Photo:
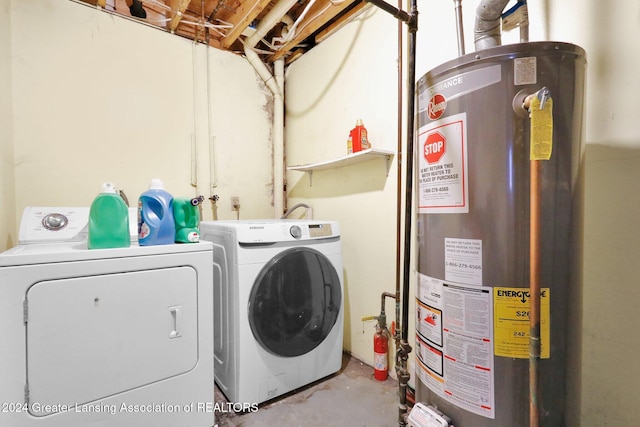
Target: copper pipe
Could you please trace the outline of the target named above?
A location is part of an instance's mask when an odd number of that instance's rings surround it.
[[[529,354],[529,367],[530,427],[539,427],[538,388],[538,361],[540,357],[540,246],[540,184],[541,160],[531,160],[530,165],[530,267],[529,290],[530,312],[529,319],[530,331]]]

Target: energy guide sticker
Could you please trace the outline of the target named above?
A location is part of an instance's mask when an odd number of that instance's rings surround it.
[[[495,355],[512,358],[529,359],[529,348],[530,326],[529,322],[530,310],[530,294],[528,288],[511,288],[495,287],[494,292],[494,315]],[[540,293],[540,322],[541,358],[546,359],[550,357],[550,288],[541,288]]]

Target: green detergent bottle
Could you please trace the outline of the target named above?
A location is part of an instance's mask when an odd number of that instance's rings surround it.
[[[204,197],[200,196],[195,198],[174,198],[173,209],[176,230],[175,243],[195,243],[199,242],[200,233],[199,232],[199,204],[203,201]]]
[[[108,182],[103,184],[103,191],[93,201],[90,209],[88,233],[88,249],[119,248],[130,246],[129,214],[128,209],[123,199],[117,194],[115,186]]]

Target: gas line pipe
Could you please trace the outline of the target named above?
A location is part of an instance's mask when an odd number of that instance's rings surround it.
[[[399,406],[398,425],[402,427],[407,426],[407,404],[406,393],[410,374],[407,368],[408,356],[412,349],[408,341],[408,327],[411,249],[412,235],[412,216],[413,208],[412,203],[413,183],[415,103],[416,81],[415,75],[416,41],[416,34],[418,30],[418,19],[417,0],[410,0],[411,13],[408,13],[387,3],[383,0],[364,0],[387,12],[408,25],[408,64],[407,79],[408,83],[407,106],[407,129],[405,183],[404,202],[405,206],[404,225],[404,236],[402,290],[399,279],[396,280],[396,289],[394,297],[396,301],[396,314],[400,307],[400,300],[402,304],[400,324],[395,326],[401,329],[400,333],[396,330],[394,337],[396,348],[395,368],[398,380],[399,392]],[[398,191],[398,202],[402,203],[400,191]],[[402,157],[398,155],[398,162],[403,161]]]
[[[538,363],[541,354],[540,315],[540,283],[541,245],[540,238],[541,216],[541,176],[542,162],[550,158],[552,150],[553,129],[552,108],[552,100],[550,91],[544,87],[532,94],[525,97],[522,107],[529,112],[531,129],[530,142],[530,255],[529,292],[530,296],[529,319],[530,332],[529,343],[529,427],[538,427],[540,414],[538,398],[539,389],[538,384]]]

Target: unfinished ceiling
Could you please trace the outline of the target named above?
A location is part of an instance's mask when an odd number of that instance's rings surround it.
[[[219,49],[240,53],[244,51],[243,40],[252,35],[263,17],[277,4],[279,0],[79,0],[102,8],[106,11],[134,19],[140,22]],[[264,62],[269,63],[282,57],[288,64],[325,39],[362,10],[368,4],[361,0],[297,0],[280,23],[268,32],[255,47]]]

